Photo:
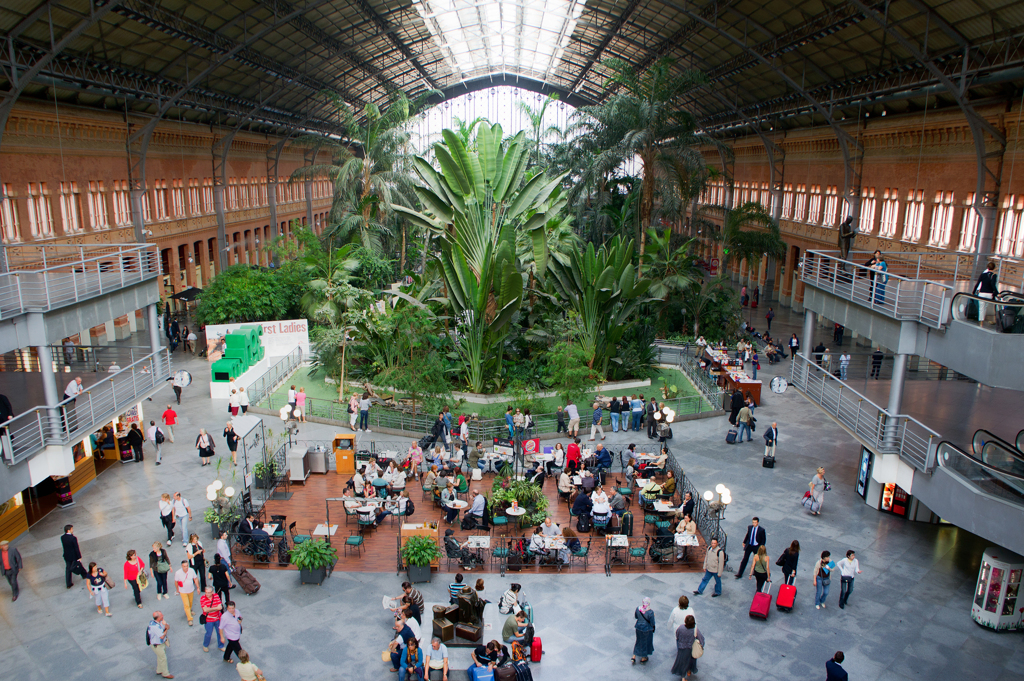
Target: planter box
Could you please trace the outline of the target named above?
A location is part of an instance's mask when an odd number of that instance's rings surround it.
[[[300,584],[312,584],[321,585],[327,575],[327,567],[323,567],[318,569],[312,570],[300,569]]]
[[[255,487],[261,489],[272,489],[276,480],[276,476],[255,476]]]
[[[416,583],[431,582],[431,568],[429,565],[425,566],[415,566],[409,565],[407,569],[408,578],[411,583]]]
[[[212,536],[215,541],[219,539],[222,531],[230,531],[229,523],[223,525],[216,523],[211,522],[210,524]]]

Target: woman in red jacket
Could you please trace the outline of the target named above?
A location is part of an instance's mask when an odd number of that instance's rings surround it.
[[[145,569],[142,561],[137,555],[135,550],[128,550],[126,557],[126,561],[124,564],[124,571],[125,589],[127,590],[130,584],[133,591],[136,604],[138,608],[142,609],[141,592],[139,581],[141,573],[143,579],[145,579]]]

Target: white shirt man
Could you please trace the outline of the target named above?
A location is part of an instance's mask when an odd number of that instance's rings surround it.
[[[149,441],[152,442],[156,450],[157,457],[156,461],[156,465],[161,465],[162,454],[161,449],[161,443],[157,442],[156,434],[160,430],[155,422],[151,422],[151,426],[146,432],[146,436]]]
[[[189,566],[187,561],[182,561],[181,568],[174,573],[175,586],[176,594],[180,595],[188,621],[190,627],[193,625],[193,598],[195,593],[198,588],[198,576],[194,570]]]
[[[351,480],[353,484],[354,488],[354,493],[358,496],[362,496],[364,493],[365,482],[363,476],[357,471]]]
[[[474,515],[483,518],[486,500],[484,496],[476,489],[471,507],[467,513],[469,515]]]
[[[837,562],[841,577],[841,585],[839,604],[840,609],[844,609],[853,590],[854,581],[855,575],[861,573],[858,560],[856,559],[854,551],[850,550],[846,552],[846,557]]]
[[[76,377],[66,387],[64,395],[65,399],[72,398],[77,398],[77,396],[83,392],[82,381],[81,377]]]
[[[189,536],[188,529],[188,523],[192,516],[191,510],[188,501],[179,493],[175,493],[174,497],[173,506],[176,523],[180,525],[182,529],[182,533],[183,547],[187,545]]]
[[[573,403],[569,403],[565,409],[568,415],[570,420],[577,420],[580,418],[577,406]]]

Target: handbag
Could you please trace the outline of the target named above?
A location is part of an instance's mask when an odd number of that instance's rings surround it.
[[[109,589],[113,589],[115,585],[114,584],[111,578],[107,575],[104,576],[106,587]]]
[[[143,590],[147,588],[149,583],[148,577],[143,569],[140,568],[137,578],[137,583],[140,589]]]
[[[826,479],[823,485],[823,489],[826,493],[827,492],[831,491],[831,486],[830,484]]]
[[[783,567],[785,564],[785,559],[787,552],[788,551],[784,551],[780,556],[775,563],[777,565],[775,566]]]
[[[201,613],[199,617],[199,623],[202,624],[206,624],[207,618],[207,617],[205,613]]]
[[[391,655],[390,651],[385,649],[386,650],[382,651],[381,656],[383,662],[390,662],[391,660],[390,653]]]
[[[165,560],[161,557],[157,562],[155,568],[157,573],[165,574],[169,572],[171,566],[169,562]]]
[[[691,649],[691,658],[695,659],[699,659],[704,653],[704,648],[700,641],[696,636],[696,628],[695,630],[695,639],[693,645]]]

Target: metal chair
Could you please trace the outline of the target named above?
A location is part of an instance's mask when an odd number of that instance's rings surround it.
[[[288,527],[289,533],[291,537],[293,545],[297,545],[307,541],[311,540],[311,536],[307,534],[303,535],[299,535],[295,533],[296,527],[296,522],[293,521]]]
[[[358,514],[357,521],[359,532],[361,532],[369,527],[371,529],[375,527],[374,521],[375,519],[372,515],[368,514]]]
[[[345,554],[346,556],[350,548],[355,548],[357,551],[357,555],[361,555],[361,550],[364,543],[364,536],[357,531],[351,531],[349,536],[346,539],[344,544]]]
[[[273,537],[284,537],[285,535],[287,523],[287,516],[283,515],[271,515],[271,524],[278,524],[278,529],[274,532]]]
[[[593,540],[590,538],[585,546],[581,544],[580,550],[570,552],[569,561],[570,568],[574,564],[582,563],[585,571],[587,569],[591,546]]]
[[[643,539],[642,545],[636,546],[631,545],[627,553],[627,570],[630,569],[630,565],[635,562],[639,562],[642,568],[646,568],[646,560],[651,537],[648,536]]]
[[[348,505],[344,505],[344,508],[346,525],[348,525],[351,518],[356,518],[358,521],[358,514],[354,506],[351,509]]]
[[[500,535],[507,536],[509,531],[509,521],[507,516],[503,515],[499,515],[497,516],[492,516],[490,526],[492,532],[498,528],[501,529]]]
[[[490,561],[492,568],[496,563],[501,575],[504,576],[505,572],[505,568],[510,550],[509,545],[512,543],[510,539],[506,546],[494,548],[491,553]]]
[[[603,535],[607,533],[611,517],[611,513],[609,515],[601,520],[598,520],[596,516],[593,523],[593,530],[595,534],[599,532]]]

